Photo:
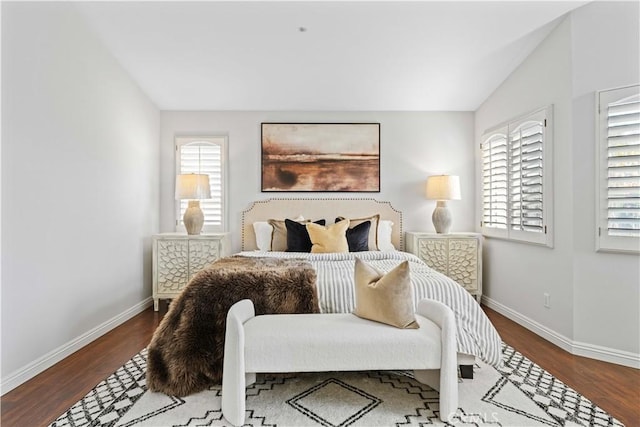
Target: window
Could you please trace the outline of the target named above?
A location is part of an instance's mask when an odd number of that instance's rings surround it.
[[[597,162],[598,168],[597,223],[597,250],[640,252],[640,85],[597,92]]]
[[[211,198],[199,201],[205,218],[203,232],[210,232],[225,231],[226,223],[226,175],[225,171],[227,136],[214,136],[212,137],[176,137],[176,174],[200,173],[209,175]],[[185,231],[182,218],[187,207],[189,200],[177,200],[176,205],[176,225],[178,231]]]
[[[482,178],[482,213],[481,228],[483,235],[539,244],[552,247],[553,243],[551,229],[552,195],[552,138],[550,130],[552,110],[549,106],[495,128],[483,135],[481,144]]]

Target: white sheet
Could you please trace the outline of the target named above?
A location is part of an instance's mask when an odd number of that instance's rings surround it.
[[[354,308],[354,288],[353,277],[355,256],[383,271],[389,271],[403,261],[408,260],[410,265],[411,279],[414,286],[414,302],[427,298],[443,302],[452,309],[456,317],[458,352],[474,355],[489,364],[499,368],[501,361],[501,339],[488,318],[474,298],[461,286],[451,279],[427,266],[424,262],[414,255],[401,251],[385,252],[372,251],[366,252],[318,254],[290,252],[268,252],[249,251],[239,253],[239,255],[258,257],[268,256],[286,258],[301,258],[310,262],[317,271],[320,308],[323,313],[351,313]]]

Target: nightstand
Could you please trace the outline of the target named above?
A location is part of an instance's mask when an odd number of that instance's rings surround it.
[[[182,291],[193,275],[220,258],[229,255],[228,233],[223,233],[192,235],[173,233],[164,233],[153,236],[152,259],[152,273],[154,310],[158,311],[160,299],[173,299]]]
[[[482,235],[478,233],[457,233],[441,234],[421,232],[406,232],[405,244],[407,250],[420,258],[430,267],[441,273],[446,275],[460,284],[480,302],[482,293]]]

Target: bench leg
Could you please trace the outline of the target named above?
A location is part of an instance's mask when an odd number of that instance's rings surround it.
[[[228,352],[225,352],[222,386],[222,403],[221,407],[224,417],[232,424],[236,426],[240,426],[244,424],[246,404],[245,400],[246,396],[245,374],[241,366],[233,360],[233,358],[227,356]]]
[[[426,317],[440,327],[441,331],[441,345],[442,343],[440,370],[439,386],[439,416],[442,421],[447,422],[452,414],[456,413],[458,402],[457,348],[455,318],[451,309],[445,305],[437,301],[427,299],[423,299],[418,304],[417,313]]]
[[[254,307],[250,300],[242,300],[231,307],[227,315],[227,323],[225,337],[225,343],[222,380],[222,412],[227,421],[236,426],[244,425],[246,404],[246,381],[255,382],[255,373],[245,373],[244,348],[244,330],[243,323],[254,316]]]

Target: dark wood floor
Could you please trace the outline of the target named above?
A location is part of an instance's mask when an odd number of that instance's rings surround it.
[[[6,427],[32,427],[48,425],[95,386],[147,345],[166,308],[162,308],[159,315],[150,308],[22,385],[1,397],[1,426]],[[629,368],[572,355],[536,335],[492,310],[484,308],[504,341],[605,410],[629,427],[640,426],[640,370]]]

